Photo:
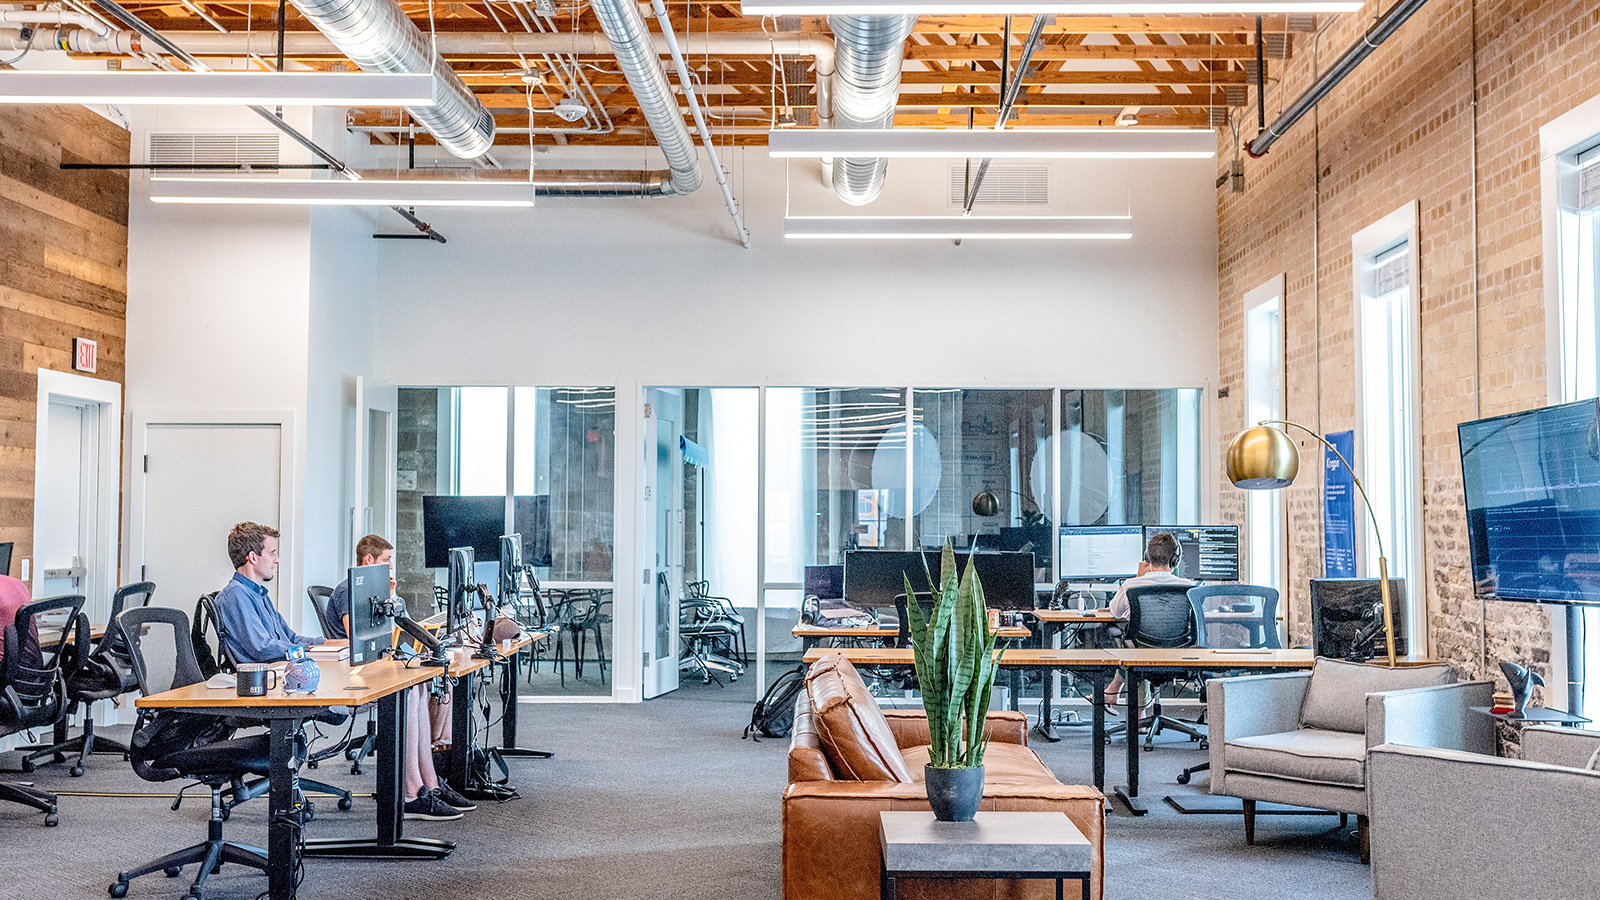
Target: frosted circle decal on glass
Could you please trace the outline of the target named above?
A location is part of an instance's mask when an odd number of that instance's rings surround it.
[[[1098,438],[1078,431],[1062,431],[1059,436],[1061,444],[1061,523],[1066,525],[1095,524],[1107,513],[1109,504],[1109,458]],[[1034,498],[1040,510],[1050,510],[1050,498],[1045,490],[1051,456],[1048,439],[1039,439],[1030,471]]]
[[[872,488],[888,490],[887,513],[890,517],[906,519],[903,485],[906,471],[905,444],[905,426],[901,422],[889,427],[881,437],[873,454],[871,472]],[[942,472],[942,458],[936,438],[926,426],[919,423],[913,426],[914,451],[913,494],[911,499],[912,515],[920,514],[931,502],[939,488]]]

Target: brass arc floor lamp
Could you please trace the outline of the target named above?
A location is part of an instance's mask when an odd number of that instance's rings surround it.
[[[1299,472],[1299,453],[1294,442],[1280,426],[1296,428],[1310,435],[1331,450],[1349,472],[1371,518],[1374,536],[1377,542],[1381,598],[1388,666],[1396,666],[1396,659],[1389,577],[1378,518],[1359,478],[1343,455],[1323,437],[1305,426],[1283,420],[1264,420],[1235,436],[1227,451],[1226,462],[1227,477],[1234,486],[1247,490],[1277,490],[1291,485]]]

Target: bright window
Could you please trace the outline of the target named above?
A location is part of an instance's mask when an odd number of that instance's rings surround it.
[[[1246,419],[1249,426],[1264,420],[1280,420],[1285,417],[1282,306],[1283,279],[1280,275],[1246,296]],[[1246,543],[1247,577],[1250,583],[1284,589],[1282,570],[1283,544],[1283,501],[1281,491],[1248,491],[1246,495]]]

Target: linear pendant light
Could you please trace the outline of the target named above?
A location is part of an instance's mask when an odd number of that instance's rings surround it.
[[[791,216],[785,218],[785,239],[910,240],[1124,240],[1132,238],[1130,216],[1097,217],[1091,216],[887,216]]]
[[[355,180],[331,179],[204,178],[151,178],[150,201],[158,203],[233,205],[300,205],[434,207],[442,206],[485,207],[533,207],[535,187],[527,181],[442,179],[369,179]]]
[[[1138,0],[743,0],[740,11],[745,15],[919,14],[940,15],[1064,14],[1091,15],[1120,14],[1173,14],[1177,15],[1348,12],[1360,10],[1364,4],[1355,0],[1153,0],[1149,3]]]
[[[384,106],[431,106],[435,103],[432,74],[286,72],[218,73],[132,71],[7,71],[0,71],[0,104],[99,104]]]
[[[768,150],[771,157],[790,158],[868,157],[887,158],[1213,158],[1216,152],[1216,136],[1210,129],[1160,128],[1079,128],[1057,129],[926,129],[896,128],[876,130],[812,129],[784,129],[769,131]]]

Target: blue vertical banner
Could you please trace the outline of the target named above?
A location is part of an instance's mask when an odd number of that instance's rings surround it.
[[[1342,463],[1332,449],[1324,447],[1323,505],[1324,511],[1324,578],[1349,578],[1357,576],[1357,556],[1356,552],[1357,532],[1357,498],[1353,473]],[[1325,435],[1325,439],[1348,461],[1353,461],[1354,445],[1354,431],[1349,430]]]

